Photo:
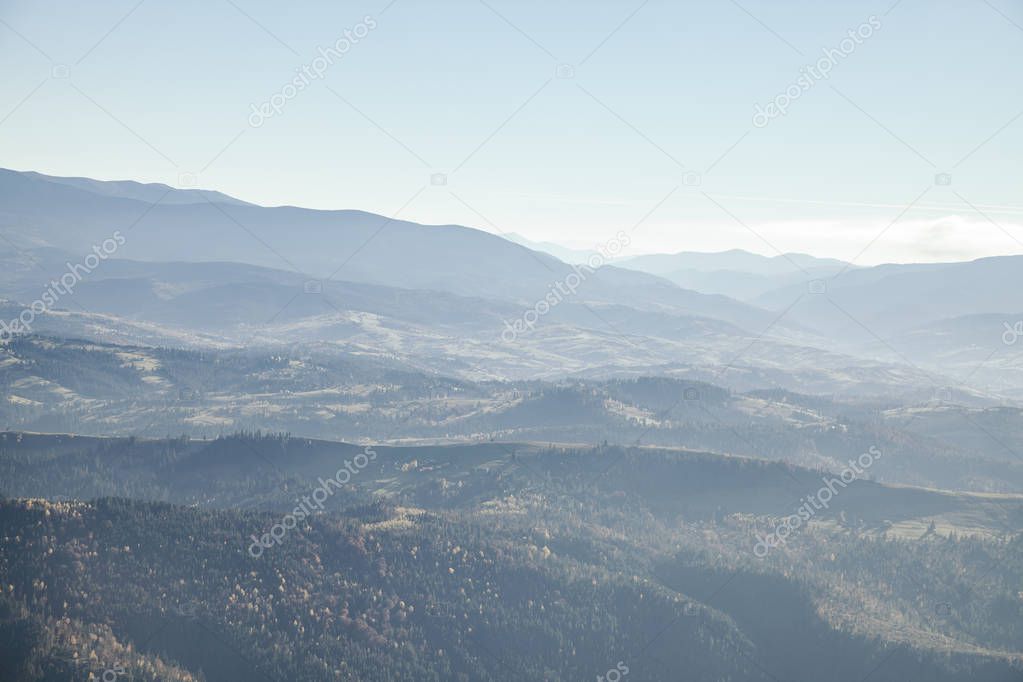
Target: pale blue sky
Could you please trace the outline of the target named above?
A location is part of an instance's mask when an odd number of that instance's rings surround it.
[[[577,246],[596,245],[635,225],[632,252],[745,248],[767,254],[794,249],[869,263],[891,260],[940,260],[1023,251],[1023,87],[1023,2],[1009,0],[885,0],[881,2],[596,0],[577,2],[486,0],[277,3],[259,0],[48,2],[0,2],[0,166],[64,175],[179,183],[183,173],[198,173],[198,184],[259,203],[368,210],[429,223],[459,223]],[[258,129],[249,125],[250,106],[268,100],[318,54],[370,15],[377,26]],[[873,14],[881,26],[766,127],[752,125],[755,104],[765,105]],[[556,78],[559,63],[574,67],[574,78]],[[934,186],[938,172],[952,173],[951,186]],[[432,173],[448,173],[447,186],[430,185]],[[699,187],[684,184],[685,173],[701,174]],[[902,218],[871,245],[871,240],[902,213]]]

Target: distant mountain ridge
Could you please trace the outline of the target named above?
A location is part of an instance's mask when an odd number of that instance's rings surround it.
[[[798,283],[803,286],[809,280],[833,276],[837,273],[856,267],[840,260],[820,258],[800,253],[790,253],[769,257],[737,249],[717,253],[683,252],[672,254],[653,254],[626,259],[617,264],[622,268],[639,270],[664,277],[681,287],[709,294],[719,294],[749,302],[773,290]]]
[[[568,247],[551,241],[535,241],[516,233],[505,233],[500,236],[508,240],[534,250],[548,253],[568,264],[584,263],[597,252],[596,249],[588,250]],[[623,263],[625,259],[612,261],[617,265]]]
[[[710,296],[682,289],[657,276],[614,268],[589,269],[571,266],[545,253],[537,252],[485,231],[457,225],[427,226],[355,210],[324,211],[292,207],[264,207],[206,194],[186,194],[184,199],[154,203],[137,198],[152,195],[156,187],[134,183],[109,183],[77,179],[53,179],[42,175],[0,170],[0,229],[15,241],[26,245],[55,247],[84,255],[119,228],[127,240],[116,257],[153,261],[230,261],[294,271],[315,279],[330,276],[340,280],[512,301],[530,307],[545,298],[556,284],[571,276],[581,279],[572,300],[704,316],[726,321],[745,329],[761,329],[772,320],[770,312],[720,296]],[[167,196],[176,198],[181,190],[171,190]]]
[[[740,249],[734,249],[720,252],[689,252],[685,251],[672,254],[654,254],[638,256],[620,261],[619,266],[662,275],[684,270],[692,270],[702,272],[730,271],[762,275],[789,274],[802,268],[806,270],[840,270],[852,265],[838,259],[818,258],[804,253],[789,253],[772,256],[764,256]]]
[[[151,203],[184,204],[213,201],[238,205],[255,205],[232,197],[217,191],[194,189],[180,189],[159,183],[142,183],[134,181],[104,181],[81,177],[67,177],[51,176],[32,171],[26,171],[23,175],[49,182],[62,184],[85,191],[110,197],[132,199]]]

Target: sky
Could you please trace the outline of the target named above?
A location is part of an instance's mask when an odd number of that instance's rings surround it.
[[[199,186],[265,205],[360,209],[429,224],[460,224],[593,250],[625,230],[632,238],[625,254],[741,248],[768,255],[792,251],[869,263],[956,260],[1023,252],[1023,2],[1015,0],[754,1],[576,0],[399,0],[283,3],[258,0],[109,0],[81,3],[16,0],[0,4],[0,166],[51,174]]]

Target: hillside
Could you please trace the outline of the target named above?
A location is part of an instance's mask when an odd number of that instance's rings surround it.
[[[22,609],[78,633],[109,625],[111,647],[131,645],[151,663],[217,679],[581,679],[624,664],[634,680],[658,680],[670,670],[693,669],[696,679],[817,680],[821,666],[834,667],[831,679],[857,681],[885,660],[876,679],[897,680],[923,669],[931,680],[1013,680],[1021,605],[1013,592],[1023,574],[1023,547],[998,528],[1003,519],[1017,528],[1023,515],[1023,499],[960,496],[858,483],[840,492],[837,505],[763,559],[755,559],[756,537],[798,504],[798,490],[820,475],[750,460],[654,450],[557,450],[501,444],[437,448],[378,448],[374,459],[296,528],[262,550],[252,542],[304,498],[317,499],[316,482],[362,448],[298,439],[239,437],[206,443],[102,441],[23,436],[27,456],[61,458],[80,444],[92,448],[92,480],[112,491],[198,501],[198,508],[104,498],[91,502],[8,501],[0,504],[0,564],[7,615]],[[77,649],[80,659],[94,646],[36,638],[31,653],[6,665],[54,665]],[[43,478],[30,486],[88,497],[90,490]],[[24,618],[6,616],[2,628],[30,638]],[[243,494],[247,486],[265,491],[248,502],[208,493]],[[770,595],[772,609],[749,609],[751,595]],[[956,596],[957,584],[973,585],[968,603]],[[883,604],[869,598],[880,591],[890,594]],[[950,605],[937,620],[934,603]],[[145,484],[140,471],[159,472]]]
[[[516,441],[642,444],[676,446],[785,461],[811,467],[834,467],[874,446],[892,455],[869,473],[880,481],[984,492],[1023,492],[1023,463],[1016,454],[1023,439],[1023,413],[1019,408],[989,405],[964,392],[949,396],[949,402],[935,402],[929,392],[920,391],[914,400],[821,396],[775,390],[737,390],[700,380],[698,372],[674,376],[546,381],[471,381],[422,370],[370,347],[309,346],[275,350],[184,351],[166,348],[109,345],[32,336],[9,343],[0,362],[0,382],[6,397],[0,404],[0,428],[97,435],[213,437],[241,430],[268,430],[329,439],[440,442]]]

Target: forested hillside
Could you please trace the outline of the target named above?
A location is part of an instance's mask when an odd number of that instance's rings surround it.
[[[925,669],[932,680],[1015,680],[1021,651],[1023,544],[1012,530],[1023,524],[1023,498],[952,494],[854,481],[805,527],[763,556],[756,544],[801,504],[800,493],[823,485],[824,474],[778,463],[692,452],[638,448],[565,449],[501,443],[455,446],[367,447],[279,436],[239,435],[210,441],[111,439],[5,434],[0,459],[8,497],[2,511],[0,578],[5,586],[6,632],[33,644],[13,665],[48,671],[70,656],[90,657],[53,635],[57,623],[80,642],[100,627],[107,652],[131,645],[140,666],[168,665],[213,679],[585,679],[625,662],[633,680],[663,680],[667,670],[700,668],[699,679],[818,679],[823,669],[834,679],[857,682],[884,659],[884,681]],[[352,473],[342,486],[322,483],[347,465]],[[130,502],[124,496],[167,500],[171,503]],[[92,502],[47,502],[40,499],[96,499]]]

